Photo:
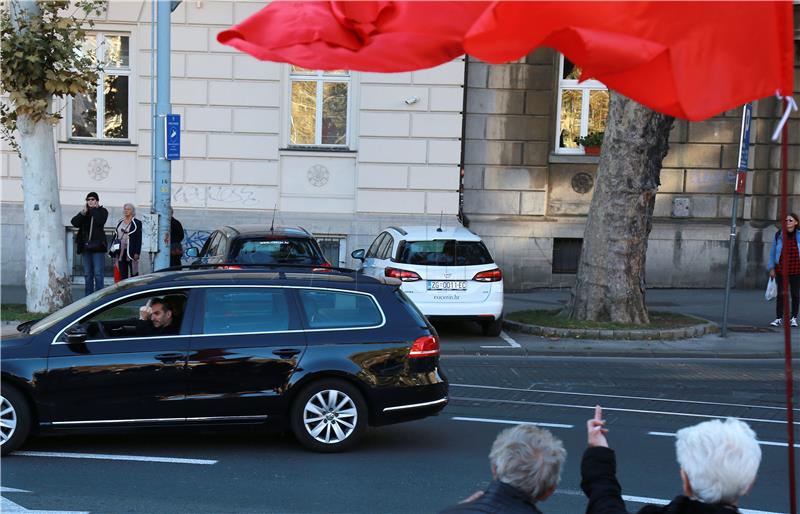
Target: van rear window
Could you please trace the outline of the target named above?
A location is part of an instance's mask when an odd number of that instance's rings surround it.
[[[490,264],[494,261],[482,241],[431,240],[433,241],[405,241],[399,249],[397,261],[401,263],[434,266],[464,266]]]

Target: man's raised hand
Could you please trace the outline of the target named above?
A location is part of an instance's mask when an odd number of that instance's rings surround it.
[[[602,408],[598,405],[596,405],[594,418],[587,421],[587,427],[588,445],[591,447],[608,447],[608,443],[605,435],[608,431],[605,427],[605,422],[602,418]]]

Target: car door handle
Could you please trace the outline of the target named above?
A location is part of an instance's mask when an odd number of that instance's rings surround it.
[[[301,350],[295,349],[280,349],[275,351],[274,349],[273,354],[285,359],[289,359],[302,352]]]
[[[169,353],[165,353],[156,355],[155,359],[167,364],[171,364],[175,362],[184,358],[184,354],[179,352],[173,352]]]

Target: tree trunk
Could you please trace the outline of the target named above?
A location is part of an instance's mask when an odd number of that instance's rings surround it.
[[[26,268],[25,277],[27,310],[31,312],[51,312],[71,302],[70,278],[68,273],[65,246],[65,230],[62,219],[55,156],[55,142],[53,126],[44,121],[33,122],[28,116],[19,116],[18,121],[19,142],[22,159],[24,206],[25,257]]]
[[[643,324],[650,323],[645,303],[645,259],[662,161],[668,150],[668,139],[674,118],[658,113],[612,91],[607,123],[594,191],[585,229],[581,258],[576,280],[566,312],[572,319]]]

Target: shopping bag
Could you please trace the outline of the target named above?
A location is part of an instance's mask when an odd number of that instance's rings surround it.
[[[116,283],[120,281],[121,279],[121,273],[119,267],[119,263],[115,261],[114,268],[114,282]]]
[[[771,277],[768,282],[765,293],[765,298],[768,302],[773,299],[777,296],[777,284],[775,278]]]

